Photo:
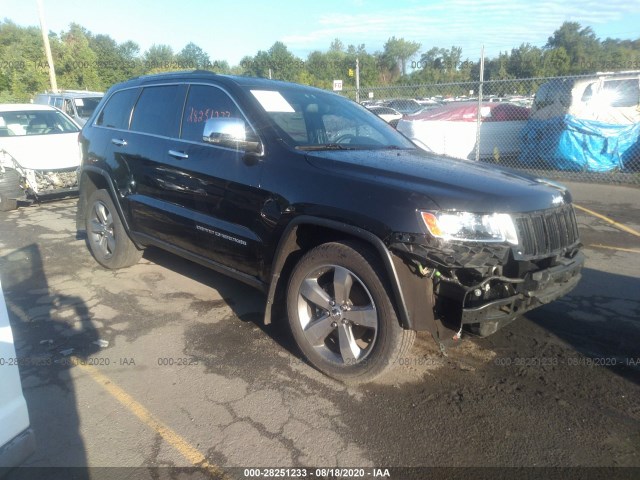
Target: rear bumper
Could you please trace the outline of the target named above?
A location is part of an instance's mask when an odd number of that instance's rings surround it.
[[[462,324],[474,324],[488,322],[506,323],[527,312],[537,307],[551,302],[565,295],[575,288],[581,277],[581,271],[585,261],[583,252],[578,252],[574,258],[563,264],[541,271],[528,274],[525,278],[525,282],[520,285],[518,294],[510,297],[493,301],[478,307],[462,309]]]
[[[27,428],[13,439],[0,448],[0,478],[3,477],[7,470],[20,465],[35,451],[35,436],[33,431],[31,428]]]

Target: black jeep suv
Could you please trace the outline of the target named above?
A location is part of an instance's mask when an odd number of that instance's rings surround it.
[[[428,330],[441,348],[458,340],[464,331],[486,336],[524,312],[562,296],[576,286],[584,261],[569,192],[560,185],[496,167],[426,154],[376,116],[350,100],[318,89],[264,79],[224,76],[195,71],[140,77],[112,87],[83,129],[78,228],[87,230],[88,245],[97,262],[110,269],[135,265],[145,246],[153,245],[175,253],[263,290],[266,294],[265,323],[271,322],[273,307],[286,303],[288,319],[294,338],[309,362],[330,376],[351,383],[369,381],[391,367],[410,347],[417,331]]]

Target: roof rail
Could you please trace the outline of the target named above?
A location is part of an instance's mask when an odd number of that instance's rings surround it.
[[[140,80],[144,79],[157,77],[162,76],[178,76],[188,74],[202,74],[217,75],[216,73],[208,70],[197,69],[195,70],[179,70],[153,73],[149,74],[145,74],[132,78],[135,79]]]

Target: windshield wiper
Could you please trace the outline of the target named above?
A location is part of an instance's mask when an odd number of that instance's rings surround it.
[[[342,144],[332,143],[327,144],[313,145],[308,145],[296,146],[295,148],[299,150],[309,151],[332,150],[352,150],[356,149],[355,147]]]

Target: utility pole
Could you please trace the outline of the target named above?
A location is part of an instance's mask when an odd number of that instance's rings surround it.
[[[481,114],[483,94],[484,72],[484,64],[485,60],[484,53],[484,46],[483,44],[481,49],[480,68],[480,77],[478,97],[477,118],[476,145],[476,149],[475,160],[479,162],[480,156],[481,127],[482,118],[481,120]]]
[[[46,26],[42,4],[42,0],[37,0],[37,4],[42,35],[46,55],[49,67],[49,74],[52,92],[57,94],[58,90],[57,83],[54,65],[52,56],[50,46],[48,35],[48,30]]]

